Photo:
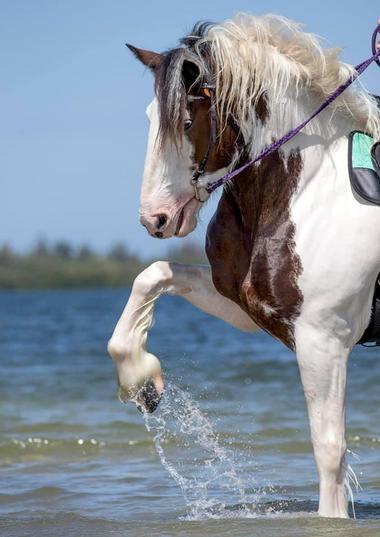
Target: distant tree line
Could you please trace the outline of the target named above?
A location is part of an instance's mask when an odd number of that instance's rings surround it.
[[[39,239],[29,251],[22,253],[15,252],[8,244],[0,245],[0,289],[94,287],[107,287],[126,286],[131,284],[138,273],[154,259],[143,261],[123,243],[116,243],[105,253],[99,253],[87,244],[76,246],[65,240],[60,240],[53,243],[49,243],[43,239]],[[204,263],[206,260],[203,248],[193,243],[185,242],[169,249],[168,255],[164,258],[173,261],[187,263]]]
[[[131,259],[137,259],[135,255],[129,250],[125,244],[121,243],[114,244],[105,255],[99,253],[90,246],[86,244],[81,245],[77,247],[73,246],[69,241],[63,240],[59,240],[51,244],[43,239],[39,239],[35,244],[28,252],[21,254],[16,254],[9,245],[5,244],[0,247],[0,261],[10,259],[16,257],[34,257],[38,258],[51,257],[57,257],[63,259],[73,259],[84,260],[93,259],[99,257],[104,257],[118,261],[127,261]]]

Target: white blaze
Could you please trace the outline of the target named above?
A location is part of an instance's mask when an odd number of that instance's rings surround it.
[[[161,148],[157,141],[159,126],[159,115],[157,99],[155,97],[147,108],[147,114],[150,121],[147,149],[141,192],[141,213],[163,212],[168,211],[172,213],[193,197],[194,193],[191,183],[192,167],[192,146],[184,135],[180,149],[175,148],[169,142]]]

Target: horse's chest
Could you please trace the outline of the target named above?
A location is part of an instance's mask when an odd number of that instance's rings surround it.
[[[301,270],[301,262],[295,251],[294,237],[295,227],[290,218],[290,201],[296,190],[302,167],[302,160],[298,152],[290,156],[285,163],[281,154],[274,154],[263,161],[257,169],[253,168],[240,176],[239,180],[224,191],[215,214],[208,228],[206,248],[212,270],[214,284],[219,292],[240,305],[250,316],[254,322],[290,347],[294,347],[293,325],[302,305],[302,295],[297,283]]]
[[[299,312],[303,297],[296,283],[301,270],[301,263],[294,249],[294,228],[290,221],[279,226],[271,236],[257,235],[258,236],[247,235],[246,230],[236,222],[224,229],[225,219],[220,219],[217,214],[209,227],[207,249],[212,271],[214,284],[219,292],[240,305],[250,316],[256,324],[280,340],[290,348],[294,348],[293,323]]]
[[[294,252],[294,244],[288,234],[281,238],[267,238],[260,237],[256,240],[252,251],[249,269],[241,284],[239,300],[242,306],[259,326],[279,339],[292,349],[294,345],[293,336],[293,322],[299,312],[302,298],[297,282],[300,271],[300,263]]]

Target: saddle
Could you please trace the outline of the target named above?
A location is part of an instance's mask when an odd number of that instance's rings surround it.
[[[359,197],[372,204],[380,205],[380,141],[374,144],[372,136],[360,131],[354,131],[349,134],[348,153],[348,161],[349,173],[352,189]],[[379,114],[380,112],[380,96],[373,96],[378,104]]]
[[[352,188],[357,195],[371,204],[380,205],[380,142],[373,144],[373,138],[369,135],[360,131],[352,131],[349,136],[348,148],[349,156],[349,174]]]

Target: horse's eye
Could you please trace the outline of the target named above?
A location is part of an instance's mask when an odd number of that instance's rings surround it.
[[[193,121],[190,119],[185,119],[184,122],[184,129],[187,130],[192,126]]]

